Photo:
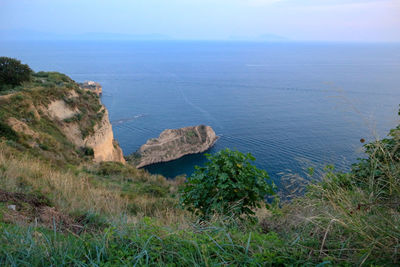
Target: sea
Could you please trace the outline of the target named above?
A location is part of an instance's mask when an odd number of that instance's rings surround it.
[[[255,165],[265,170],[278,185],[286,181],[308,181],[317,177],[309,177],[306,170],[311,167],[321,172],[328,165],[333,165],[337,171],[348,171],[353,163],[364,156],[360,139],[368,141],[385,137],[389,130],[399,124],[398,112],[400,101],[400,44],[326,43],[291,43],[180,41],[21,41],[17,42],[0,42],[0,56],[14,57],[29,65],[36,71],[56,71],[64,73],[77,81],[93,80],[103,84],[103,93],[101,100],[108,109],[115,135],[126,156],[134,152],[149,139],[156,137],[164,130],[202,124],[210,125],[220,138],[207,153],[212,154],[226,148],[252,154],[256,158]],[[203,165],[206,161],[205,153],[186,156],[175,161],[147,166],[146,170],[172,178],[181,175],[191,175],[196,165]]]

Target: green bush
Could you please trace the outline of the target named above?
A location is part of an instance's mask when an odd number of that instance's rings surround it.
[[[4,85],[8,85],[15,86],[20,85],[24,82],[30,80],[31,78],[32,71],[28,65],[22,63],[18,60],[12,58],[4,57],[0,57],[0,90]]]
[[[118,162],[100,162],[97,168],[96,174],[104,176],[119,175],[128,175],[128,170],[122,163]]]
[[[206,155],[209,160],[204,167],[196,167],[195,173],[190,177],[181,191],[182,195],[181,200],[182,205],[192,212],[207,220],[213,213],[243,215],[250,217],[255,214],[252,208],[261,207],[260,203],[264,201],[265,195],[274,195],[274,184],[267,183],[269,177],[266,171],[257,168],[252,163],[255,159],[250,153],[246,154],[236,151],[225,149],[213,155]]]
[[[18,136],[16,132],[7,124],[1,121],[2,118],[0,116],[0,137],[4,137],[8,140],[16,141],[18,140]]]
[[[390,131],[388,138],[369,143],[364,146],[366,153],[368,157],[363,159],[359,159],[359,162],[352,166],[352,172],[354,175],[354,183],[363,189],[369,191],[371,195],[381,200],[395,199],[400,197],[400,125]]]
[[[89,147],[84,147],[83,150],[84,150],[84,154],[87,156],[94,156],[94,152],[93,148]]]
[[[34,77],[42,78],[46,78],[50,75],[49,74],[48,72],[40,71],[38,72],[33,74]]]

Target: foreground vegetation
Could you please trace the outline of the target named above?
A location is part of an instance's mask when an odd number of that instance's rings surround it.
[[[91,157],[70,144],[52,121],[42,114],[35,118],[34,112],[25,111],[34,106],[45,105],[48,98],[64,96],[68,99],[68,88],[76,86],[74,82],[64,75],[55,73],[36,73],[28,84],[12,89],[11,95],[0,99],[0,266],[119,266],[149,265],[154,266],[215,266],[228,265],[239,266],[312,265],[327,266],[335,265],[395,266],[399,264],[400,212],[400,126],[392,130],[388,138],[365,145],[366,158],[358,160],[349,173],[338,173],[329,165],[322,176],[310,172],[316,182],[309,185],[305,195],[279,205],[260,205],[260,195],[273,194],[274,186],[270,183],[265,183],[266,173],[251,166],[251,156],[227,150],[209,158],[210,162],[200,169],[185,184],[185,176],[170,180],[127,165],[111,162],[93,163]],[[15,117],[39,133],[38,146],[31,146],[29,136],[14,131],[7,124],[8,117]],[[72,104],[92,115],[97,114],[97,108],[91,105],[97,96],[83,92]],[[82,124],[90,128],[90,124],[82,120]]]

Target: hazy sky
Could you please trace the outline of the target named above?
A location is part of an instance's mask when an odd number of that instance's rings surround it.
[[[400,41],[400,0],[106,0],[0,0],[0,30],[29,30],[54,33],[65,35],[92,32],[135,34],[164,34],[176,39],[228,39],[233,37],[248,38],[254,38],[266,34],[273,34],[282,36],[291,40],[350,41]]]

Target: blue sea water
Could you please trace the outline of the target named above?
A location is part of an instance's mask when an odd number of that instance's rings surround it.
[[[256,158],[256,165],[266,170],[277,183],[287,174],[298,174],[304,177],[304,169],[308,167],[321,167],[327,164],[334,164],[338,170],[348,170],[358,157],[362,157],[360,138],[370,139],[383,136],[398,123],[397,113],[400,102],[400,44],[277,43],[211,42],[38,42],[0,43],[0,56],[16,57],[28,64],[35,70],[57,71],[65,73],[77,81],[94,80],[103,84],[102,101],[108,109],[115,134],[126,156],[135,151],[150,138],[157,137],[164,129],[203,124],[211,125],[220,137],[216,145],[207,153],[213,153],[227,147],[244,152],[251,152]],[[206,160],[203,154],[187,156],[172,162],[152,165],[147,168],[151,173],[160,173],[168,177],[192,173],[195,165],[203,164]]]

